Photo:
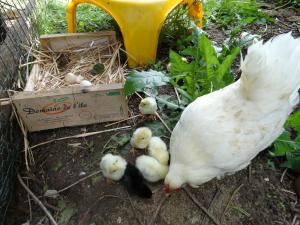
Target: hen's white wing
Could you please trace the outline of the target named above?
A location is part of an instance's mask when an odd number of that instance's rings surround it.
[[[257,155],[262,150],[270,145],[276,137],[280,135],[284,121],[284,119],[289,112],[280,107],[267,115],[265,108],[261,109],[253,102],[249,101],[242,96],[238,88],[240,82],[237,82],[221,90],[199,98],[187,107],[173,131],[170,142],[171,158],[171,164],[180,164],[185,166],[187,182],[197,185],[201,183],[204,176],[210,178],[217,176],[221,176],[225,173],[231,173],[241,169],[248,165],[251,159]],[[203,176],[198,179],[195,176]]]

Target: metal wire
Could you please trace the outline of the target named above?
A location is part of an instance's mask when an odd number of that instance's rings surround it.
[[[15,89],[19,73],[24,76],[24,71],[20,71],[19,67],[19,63],[25,63],[24,60],[28,59],[26,50],[21,46],[25,45],[30,46],[35,32],[30,24],[30,18],[32,18],[32,11],[36,3],[35,0],[0,0],[0,98],[6,97],[4,92],[9,89]],[[0,107],[0,225],[5,224],[5,218],[10,200],[12,199],[14,191],[13,187],[15,182],[17,168],[18,156],[22,141],[21,135],[16,126],[10,119],[11,112],[9,107]]]

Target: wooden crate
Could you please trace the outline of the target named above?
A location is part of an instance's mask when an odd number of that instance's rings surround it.
[[[13,103],[16,107],[18,113],[29,132],[62,127],[74,126],[91,124],[109,121],[115,121],[128,118],[128,108],[126,98],[123,89],[123,84],[114,84],[96,85],[89,87],[87,91],[84,91],[78,86],[67,87],[40,92],[32,91],[39,67],[35,65],[32,70],[24,91],[16,94],[12,97]],[[99,32],[97,33],[81,33],[69,34],[49,35],[41,37],[41,47],[55,51],[68,47],[76,48],[78,46],[89,45],[92,41],[94,45],[97,39],[97,45],[103,46],[111,44],[115,42],[115,32]]]

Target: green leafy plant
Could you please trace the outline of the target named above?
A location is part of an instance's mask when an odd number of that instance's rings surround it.
[[[104,145],[103,149],[101,153],[101,158],[104,153],[111,152],[115,153],[118,152],[118,148],[119,149],[126,145],[130,140],[130,135],[126,133],[124,134],[116,135],[112,135],[105,145]]]
[[[160,137],[165,136],[165,137],[170,135],[169,131],[166,128],[160,121],[156,121],[152,122],[148,122],[144,125],[151,129],[153,136],[158,136]],[[163,112],[161,116],[164,121],[172,131],[180,117],[181,113],[177,111],[174,111],[168,114],[164,113]]]
[[[272,23],[274,20],[269,16],[265,13],[259,10],[257,3],[255,0],[244,1],[240,0],[222,0],[218,1],[214,0],[209,0],[204,4],[205,12],[204,16],[206,25],[215,24],[220,28],[229,29],[231,30],[232,34],[236,34],[246,25],[254,23],[259,24]]]
[[[148,89],[156,89],[160,86],[165,85],[169,82],[169,79],[164,73],[153,70],[145,71],[137,71],[135,70],[128,74],[124,87],[125,93],[126,95],[130,95],[136,92],[137,91],[144,91]]]
[[[124,89],[126,95],[128,96],[133,94],[136,92],[143,92],[148,95],[150,95],[156,98],[157,102],[161,105],[165,106],[170,109],[184,109],[183,105],[178,104],[173,101],[168,100],[172,97],[169,95],[158,95],[157,89],[161,86],[169,84],[170,78],[167,76],[162,72],[153,70],[145,71],[139,71],[133,70],[132,72],[128,74],[125,82]]]
[[[91,71],[91,74],[94,75],[102,74],[103,73],[105,69],[104,64],[98,63],[94,65]]]
[[[75,203],[69,202],[67,202],[63,200],[59,200],[58,205],[59,210],[60,208],[60,213],[59,224],[61,225],[65,225],[69,224],[70,221],[73,216],[78,212],[78,208],[77,208]]]
[[[219,89],[233,82],[233,76],[230,70],[232,64],[234,60],[239,53],[239,48],[235,47],[230,50],[227,55],[217,55],[212,43],[204,33],[200,33],[196,27],[193,33],[193,45],[182,50],[179,54],[173,51],[170,51],[170,73],[171,83],[178,88],[178,90],[184,100],[190,102],[200,96]]]
[[[176,45],[177,40],[182,38],[188,36],[188,31],[190,27],[190,20],[187,16],[187,7],[182,7],[184,6],[180,5],[174,9],[168,16],[161,30],[159,39],[159,43],[160,47],[166,46],[169,47],[175,47]]]
[[[291,137],[291,133],[286,130],[283,133],[274,143],[274,149],[270,152],[272,156],[279,157],[286,157],[286,160],[282,163],[279,165],[282,167],[289,168],[295,171],[300,173],[300,110],[298,110],[298,111],[292,114],[287,120],[285,125],[286,129],[292,129],[293,132],[297,132],[292,135],[297,137]]]

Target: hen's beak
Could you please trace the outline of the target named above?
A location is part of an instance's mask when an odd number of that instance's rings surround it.
[[[173,189],[171,188],[169,184],[164,184],[164,188],[163,189],[166,194],[170,194],[172,192],[181,190],[179,189],[181,188]]]
[[[166,194],[169,194],[171,192],[169,184],[164,184],[164,188],[163,189]]]

